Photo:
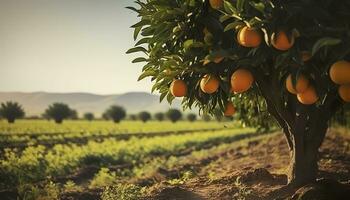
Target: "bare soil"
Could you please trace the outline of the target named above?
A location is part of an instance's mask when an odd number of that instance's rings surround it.
[[[251,141],[248,145],[238,146],[228,152],[224,152],[219,155],[213,155],[210,159],[205,162],[201,162],[192,169],[197,173],[193,178],[187,180],[182,184],[169,184],[169,181],[162,181],[152,186],[146,199],[169,200],[198,200],[230,200],[234,199],[261,200],[283,199],[322,200],[350,199],[350,131],[347,130],[339,132],[338,129],[329,132],[320,150],[319,159],[319,179],[316,183],[308,185],[297,190],[287,186],[287,179],[286,172],[289,162],[289,153],[287,145],[282,134],[265,137],[267,139]],[[164,176],[168,175],[164,172]]]

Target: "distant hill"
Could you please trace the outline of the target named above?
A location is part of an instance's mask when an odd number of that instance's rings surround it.
[[[99,95],[87,93],[58,93],[36,92],[31,93],[13,92],[0,92],[0,102],[11,101],[19,102],[24,108],[27,116],[41,115],[48,106],[49,105],[55,102],[67,103],[71,108],[76,109],[79,113],[81,115],[86,112],[92,112],[99,116],[107,108],[111,105],[121,105],[126,109],[128,113],[137,113],[143,110],[148,111],[152,113],[160,111],[165,111],[171,107],[174,108],[180,108],[181,100],[174,100],[173,105],[170,107],[166,101],[159,103],[159,96],[143,92],[132,92],[123,94],[109,95]]]

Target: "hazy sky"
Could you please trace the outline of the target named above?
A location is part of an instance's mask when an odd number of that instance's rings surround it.
[[[137,78],[143,65],[137,64],[130,64],[135,55],[125,55],[126,50],[134,44],[130,27],[133,23],[137,21],[136,14],[124,8],[132,4],[133,0],[0,0],[0,91],[21,91],[28,92],[37,91],[60,92],[89,92],[102,94],[121,93],[131,91],[150,91],[151,85],[148,80],[137,82]]]

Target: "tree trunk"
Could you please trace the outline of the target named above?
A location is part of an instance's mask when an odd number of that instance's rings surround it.
[[[8,123],[13,124],[15,122],[15,118],[8,118],[7,121],[8,119]]]
[[[293,142],[294,146],[293,151],[292,149],[290,153],[291,155],[290,164],[288,174],[288,181],[289,183],[298,187],[315,181],[316,179],[317,174],[318,170],[318,148],[314,148],[311,146],[303,144],[303,138],[299,137],[301,138],[295,138]]]
[[[308,132],[304,130],[304,131],[292,134],[292,147],[290,150],[290,158],[291,156],[290,163],[288,173],[288,182],[294,186],[299,187],[309,183],[315,182],[317,177],[318,171],[318,159],[319,149],[325,136],[327,129],[326,127],[321,125],[318,128],[309,130]]]

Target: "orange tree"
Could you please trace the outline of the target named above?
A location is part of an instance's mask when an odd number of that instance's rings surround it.
[[[291,158],[288,174],[290,184],[298,186],[314,181],[317,176],[318,167],[317,162],[318,150],[324,139],[330,120],[343,105],[350,100],[350,1],[322,0],[227,0],[136,0],[137,7],[127,7],[138,13],[140,21],[134,25],[134,37],[138,43],[126,53],[142,52],[145,56],[136,58],[133,62],[146,62],[139,80],[149,76],[154,83],[152,91],[159,91],[161,100],[165,98],[170,102],[176,97],[182,97],[182,104],[184,108],[198,107],[204,113],[213,113],[219,108],[224,115],[236,114],[238,118],[248,125],[268,127],[270,119],[274,119],[282,129],[289,147]]]

